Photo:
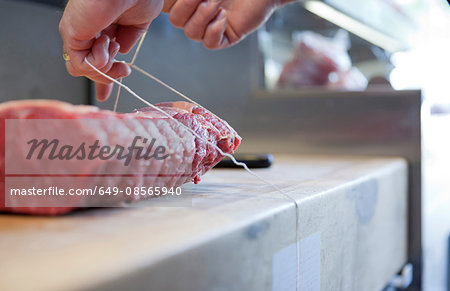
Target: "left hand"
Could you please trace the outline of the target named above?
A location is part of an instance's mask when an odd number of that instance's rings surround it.
[[[85,76],[95,82],[97,99],[103,101],[109,97],[113,86],[112,82],[96,72],[85,62],[85,58],[102,72],[115,79],[129,75],[131,71],[127,65],[119,62],[115,62],[115,56],[119,53],[128,53],[148,28],[153,20],[158,16],[163,5],[162,0],[69,0],[59,26],[64,45],[64,50],[68,57],[66,61],[66,68],[71,76]]]

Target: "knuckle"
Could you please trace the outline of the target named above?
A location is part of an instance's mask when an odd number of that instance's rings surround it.
[[[201,14],[204,17],[208,17],[212,12],[216,12],[214,11],[210,11],[210,7],[209,1],[205,2],[200,3],[197,9],[197,13]]]
[[[77,37],[79,37],[74,29],[69,25],[70,26],[66,26],[63,22],[62,27],[62,33],[66,39],[72,42],[73,42],[79,38]]]
[[[78,77],[84,75],[82,74],[81,74],[72,68],[68,67],[67,70],[70,75],[74,77]]]
[[[71,75],[75,77],[85,76],[89,76],[91,73],[88,69],[84,69],[81,67],[72,62],[68,62],[66,65],[67,70],[69,73]]]
[[[108,73],[112,67],[113,63],[112,65],[112,62],[108,62],[104,67],[100,68],[100,72],[101,71],[106,74],[108,74]]]
[[[62,19],[59,23],[59,26],[58,26],[60,34],[63,36],[64,32],[64,26],[63,21]]]
[[[74,77],[78,77],[77,76],[76,70],[73,67],[71,63],[67,62],[66,63],[66,69],[69,74],[70,75]]]
[[[97,64],[97,68],[98,68],[102,71],[106,70],[108,68],[109,62],[108,64],[109,59],[107,58],[101,58]]]
[[[81,75],[79,75],[74,72],[70,70],[68,70],[69,75],[71,75],[73,77],[78,77]]]
[[[108,64],[108,59],[101,57],[97,57],[90,61],[91,65],[95,67],[97,69],[101,71],[104,71]],[[93,74],[97,74],[97,71],[84,61],[82,65],[82,70],[87,73]]]

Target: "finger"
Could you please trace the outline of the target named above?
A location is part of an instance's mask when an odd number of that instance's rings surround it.
[[[113,63],[115,58],[119,52],[120,50],[120,44],[116,41],[112,41],[110,42],[109,51],[109,60],[112,64]]]
[[[87,58],[91,64],[98,68],[102,68],[106,66],[109,59],[109,49],[110,41],[108,36],[104,35],[95,40],[93,45],[92,50],[75,50],[65,49],[70,58],[70,62],[66,62],[66,67],[69,73],[73,76],[80,76],[87,75],[93,71],[91,67],[85,63],[85,58]]]
[[[109,55],[110,39],[107,35],[103,34],[97,39],[96,40],[93,45],[90,53],[86,57],[89,62],[94,66],[98,68],[102,68],[108,65],[109,58],[110,60]],[[84,63],[84,59],[82,63],[83,65]],[[89,71],[92,70],[91,68]]]
[[[113,88],[113,84],[107,84],[95,83],[96,93],[96,99],[101,102],[105,101],[108,99],[111,94]]]
[[[172,24],[176,27],[183,28],[187,22],[196,10],[198,6],[202,0],[178,0],[172,7],[170,11],[170,13],[169,18]]]
[[[84,60],[89,53],[89,50],[72,50],[65,48],[64,47],[64,52],[68,54],[69,57],[69,61],[66,61],[66,68],[70,75],[75,76],[82,76],[87,72],[87,68],[81,69],[83,66]]]
[[[70,60],[66,62],[66,68],[70,75],[77,77],[78,76],[83,76],[91,74],[94,70],[84,62],[85,57],[88,55],[88,51],[73,51],[69,54]],[[108,60],[105,66],[101,67],[101,64],[95,64],[91,62],[92,64],[102,71],[106,72],[110,70],[114,63],[114,60],[118,53],[120,49],[120,45],[115,41],[111,41],[109,45],[108,52]],[[76,64],[77,63],[82,62],[82,64],[74,65],[74,60]]]
[[[84,39],[80,39],[80,33],[74,30],[73,26],[69,19],[72,17],[67,16],[66,10],[61,20],[59,25],[59,29],[64,45],[67,49],[78,50],[85,50],[91,48],[94,41],[93,38]]]
[[[205,1],[200,4],[195,12],[185,25],[184,30],[186,35],[191,39],[199,41],[202,39],[205,33],[207,26],[212,19],[216,16],[220,6],[220,2],[216,1]]]
[[[225,36],[228,40],[230,45],[233,45],[237,43],[243,38],[244,38],[244,35],[240,35],[236,33],[235,29],[229,24],[227,26],[224,34]]]
[[[125,64],[120,62],[115,62],[114,64],[109,71],[103,73],[105,74],[113,79],[116,79],[126,77],[130,75],[131,74],[131,70],[128,65]],[[97,83],[105,84],[109,84],[113,82],[111,80],[96,72],[95,72],[88,75],[86,75],[86,77]]]
[[[70,75],[77,77],[84,76],[95,82],[103,84],[108,84],[112,83],[112,81],[98,73],[94,71],[87,74],[81,74],[74,69],[70,61],[66,62],[66,68]],[[109,71],[107,71],[104,73],[114,79],[126,77],[131,74],[131,70],[128,65],[120,62],[115,62]]]
[[[124,12],[128,10],[134,5],[134,1],[116,1],[111,5],[105,5],[104,1],[68,1],[67,5],[60,23],[60,31],[63,38],[64,42],[68,48],[80,50],[92,47],[84,42],[93,40],[102,30],[107,28],[117,20]]]
[[[107,72],[111,69],[115,62],[115,58],[117,55],[120,49],[120,47],[119,43],[115,41],[111,41],[110,44],[108,51],[109,49],[109,59],[106,66],[101,68],[98,68],[103,72]]]
[[[133,26],[119,26],[117,31],[116,34],[116,40],[120,45],[120,53],[126,54],[127,53],[131,50],[138,41],[147,30],[149,25],[149,23],[143,25],[139,27]]]
[[[65,66],[66,64],[66,69],[71,76],[76,77],[83,76],[82,72],[78,70],[76,70],[72,64],[72,61],[66,61]]]
[[[229,46],[229,42],[227,37],[225,34],[228,24],[226,11],[222,10],[219,14],[208,26],[206,30],[202,41],[204,46],[209,49],[216,49],[223,48]]]
[[[165,0],[164,3],[163,7],[162,12],[167,13],[169,13],[171,9],[177,0]]]
[[[107,65],[106,67],[102,68],[98,68],[98,69],[111,77],[115,79],[128,76],[131,74],[131,70],[129,66],[121,62],[114,62],[114,53],[110,53],[110,60],[111,66]],[[75,77],[84,76],[96,82],[107,84],[112,82],[101,75],[90,67],[90,71],[82,71],[77,69],[73,66],[72,61],[66,61],[66,68],[69,74]],[[113,44],[110,49],[112,51],[118,50],[119,46],[118,44],[115,45]]]

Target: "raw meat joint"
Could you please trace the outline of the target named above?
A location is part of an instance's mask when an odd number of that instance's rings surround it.
[[[306,31],[294,34],[294,44],[292,57],[284,66],[279,78],[277,85],[282,88],[325,87],[329,89],[338,90],[364,90],[367,85],[367,78],[355,67],[353,67],[348,51],[350,44],[349,33],[340,29],[334,38],[327,38],[321,35],[311,31]]]
[[[171,189],[190,182],[198,183],[201,176],[209,170],[223,158],[215,146],[219,148],[225,153],[232,154],[240,144],[241,138],[227,123],[201,107],[185,102],[162,103],[155,105],[174,119],[152,108],[145,108],[129,113],[117,113],[100,109],[96,107],[81,105],[77,106],[58,101],[42,100],[9,101],[0,105],[0,212],[10,212],[40,215],[55,215],[67,213],[78,208],[104,206],[116,206],[124,202],[128,203],[153,196],[152,194],[130,195],[124,192],[113,195],[42,195],[18,194],[25,189],[46,189],[59,190],[67,192],[71,189],[92,189],[99,187],[120,189],[146,187],[165,187]]]

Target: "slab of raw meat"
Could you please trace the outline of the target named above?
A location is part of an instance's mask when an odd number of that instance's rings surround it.
[[[64,197],[63,204],[53,207],[42,207],[37,200],[28,199],[26,205],[5,193],[5,181],[16,179],[25,179],[20,174],[27,174],[47,185],[51,185],[52,180],[64,181],[66,185],[77,179],[82,182],[86,175],[90,181],[84,187],[93,187],[97,183],[107,186],[125,187],[154,186],[176,187],[189,182],[197,183],[202,175],[220,161],[223,157],[214,147],[203,140],[204,139],[219,147],[224,153],[233,153],[240,144],[241,138],[227,123],[199,106],[185,102],[164,103],[156,105],[178,121],[195,131],[203,139],[198,138],[165,115],[150,107],[137,110],[131,113],[117,113],[99,109],[93,106],[73,105],[59,101],[41,100],[10,101],[0,104],[0,211],[44,215],[62,214],[81,207],[94,207],[109,199],[111,203],[123,200],[138,200],[149,196],[125,196],[88,198],[81,196]],[[123,167],[123,162],[115,160],[99,162],[95,161],[73,161],[70,167],[66,167],[68,161],[59,161],[35,162],[14,158],[26,156],[30,148],[23,141],[35,134],[41,136],[47,133],[57,133],[73,143],[73,138],[87,140],[100,140],[101,144],[116,145],[129,145],[135,136],[150,137],[154,138],[170,152],[169,157],[163,160],[135,160],[127,167]],[[44,129],[34,126],[39,122],[48,126]],[[56,178],[50,174],[61,175]],[[70,129],[66,126],[70,121]],[[73,176],[74,171],[79,176]]]

